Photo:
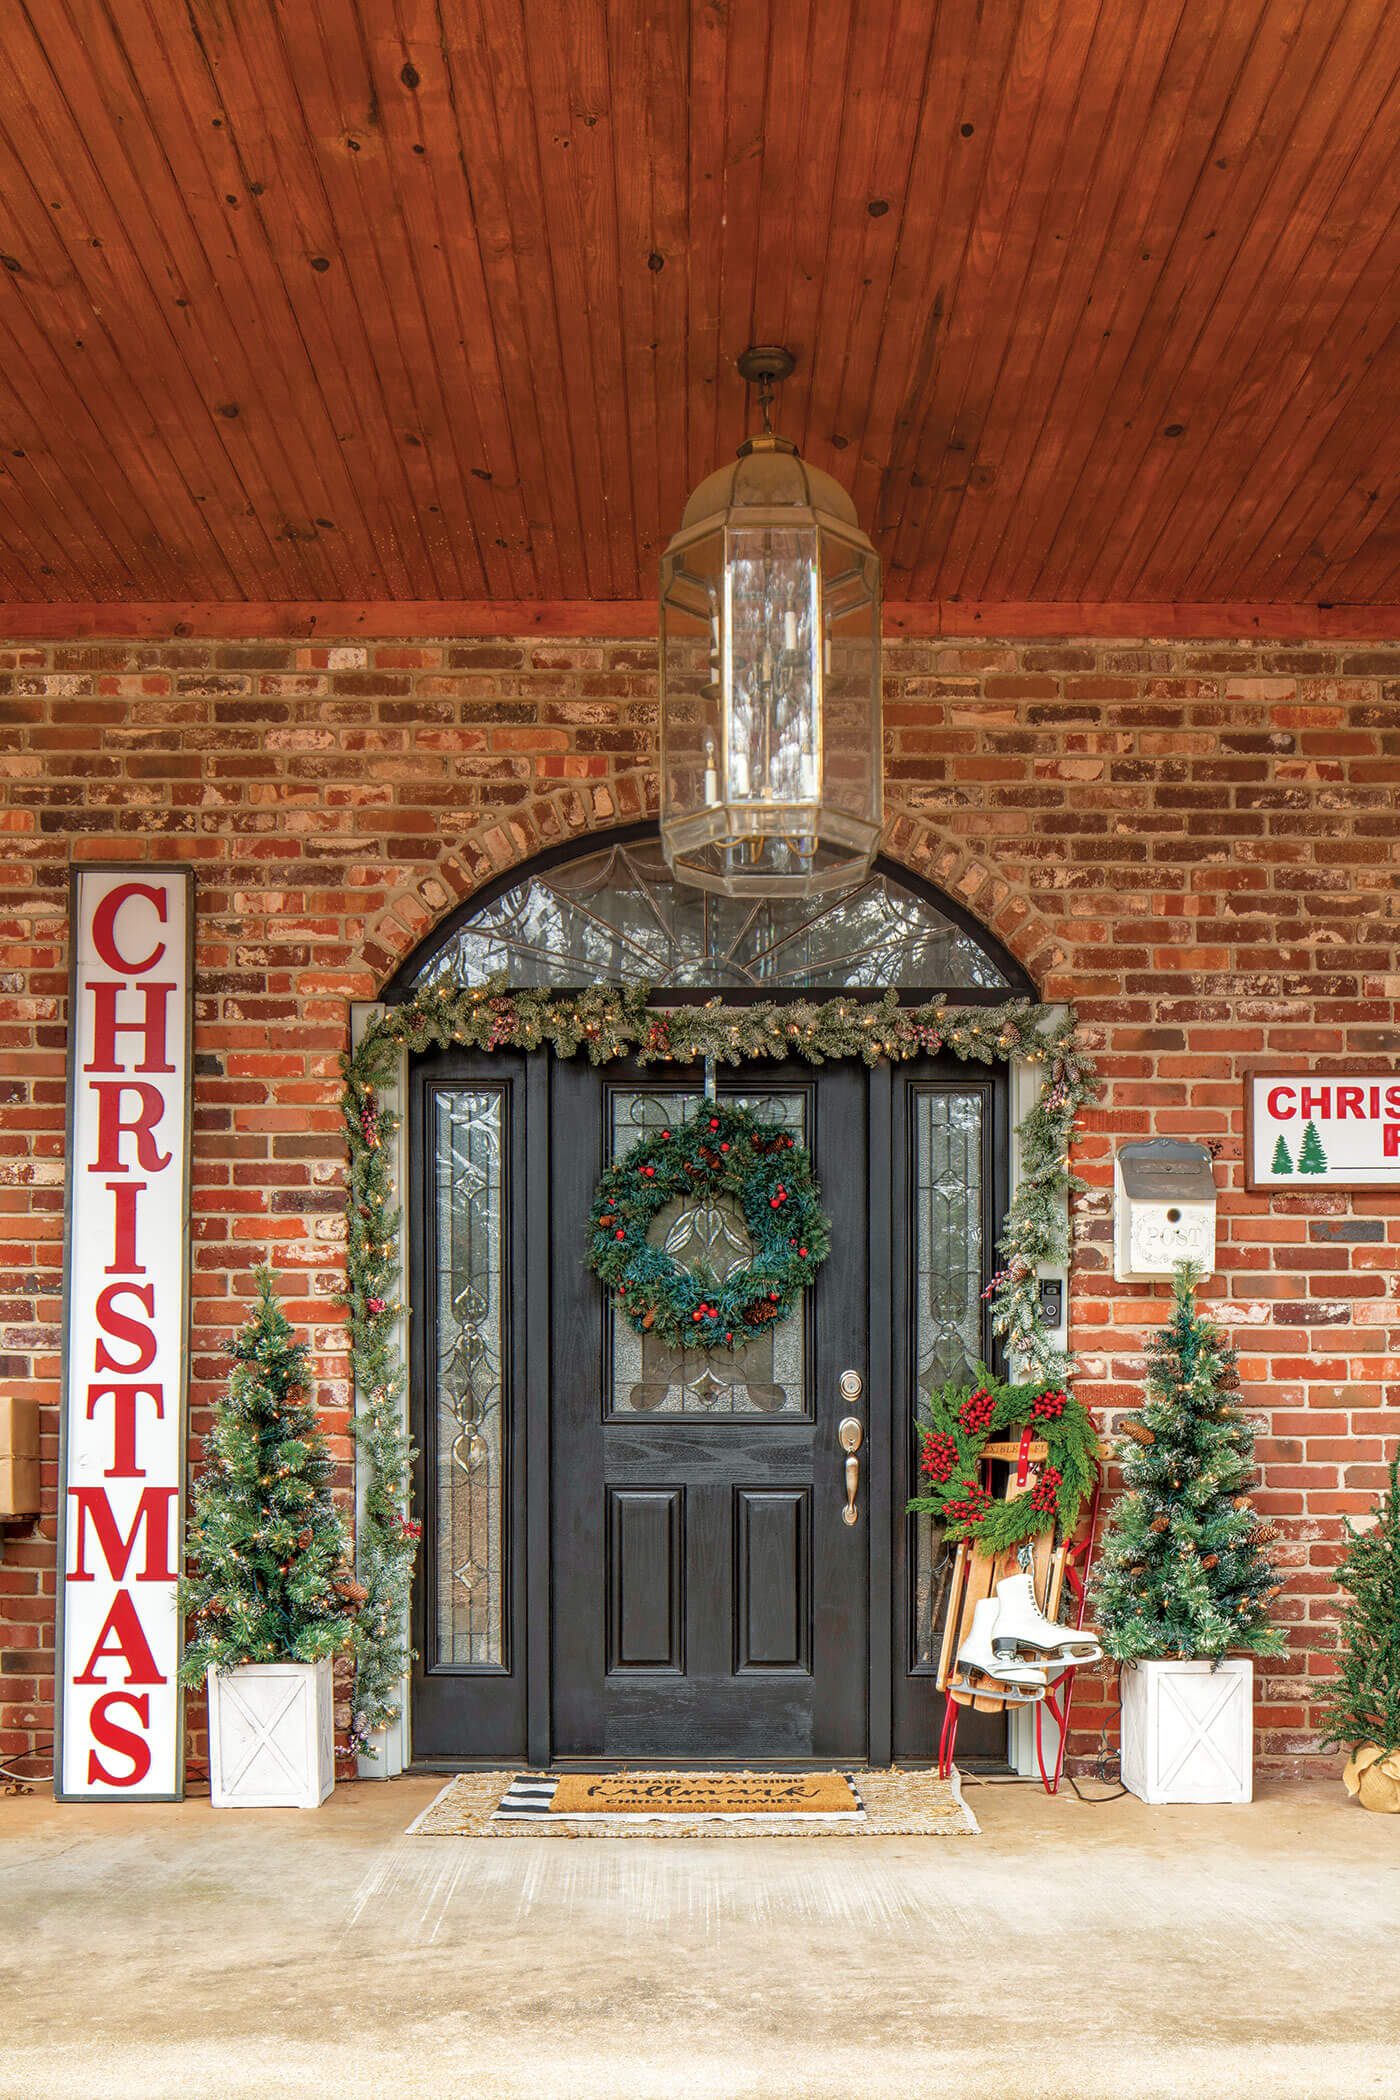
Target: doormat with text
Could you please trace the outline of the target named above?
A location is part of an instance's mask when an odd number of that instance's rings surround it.
[[[520,1775],[507,1791],[495,1814],[497,1819],[538,1816],[655,1818],[676,1815],[697,1818],[796,1814],[851,1818],[863,1812],[861,1800],[848,1776],[834,1771],[806,1773],[737,1772],[731,1773],[635,1772],[607,1775],[568,1773],[556,1776]]]
[[[487,1837],[540,1836],[573,1837],[977,1835],[979,1826],[963,1800],[956,1771],[945,1781],[932,1771],[889,1771],[782,1773],[742,1771],[718,1773],[625,1772],[620,1774],[466,1773],[455,1776],[409,1826],[408,1835]]]

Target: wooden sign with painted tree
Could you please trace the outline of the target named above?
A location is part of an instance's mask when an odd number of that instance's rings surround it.
[[[1400,1489],[1398,1456],[1391,1461],[1388,1487],[1370,1521],[1347,1525],[1348,1543],[1336,1577],[1348,1600],[1341,1619],[1337,1674],[1318,1688],[1323,1699],[1327,1746],[1345,1745],[1351,1754],[1343,1777],[1348,1790],[1366,1809],[1400,1814]]]
[[[1240,1403],[1236,1350],[1195,1304],[1199,1272],[1184,1263],[1177,1271],[1171,1315],[1146,1346],[1146,1400],[1120,1427],[1124,1487],[1110,1514],[1098,1568],[1095,1596],[1104,1650],[1123,1664],[1123,1781],[1146,1800],[1248,1800],[1252,1784],[1252,1654],[1278,1655],[1286,1643],[1268,1613],[1281,1585],[1266,1550],[1277,1534],[1255,1509],[1254,1429]]]

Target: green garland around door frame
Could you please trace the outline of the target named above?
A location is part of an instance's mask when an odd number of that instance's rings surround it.
[[[708,1099],[687,1122],[641,1138],[601,1176],[591,1211],[587,1252],[588,1265],[613,1293],[621,1311],[639,1333],[650,1332],[673,1348],[738,1349],[787,1317],[830,1249],[830,1232],[806,1149],[789,1134],[736,1105]],[[678,1199],[715,1201],[726,1197],[739,1204],[751,1243],[751,1262],[726,1277],[708,1263],[687,1270],[648,1234],[664,1206]]]
[[[1021,1060],[1042,1072],[1040,1096],[1019,1125],[1020,1169],[998,1248],[1002,1264],[988,1289],[993,1329],[1028,1375],[1051,1387],[1067,1383],[1072,1363],[1042,1319],[1036,1278],[1042,1269],[1066,1267],[1069,1251],[1063,1206],[1084,1184],[1070,1171],[1070,1146],[1078,1117],[1096,1091],[1095,1073],[1071,1010],[1053,1016],[1027,999],[962,1009],[942,1001],[903,1007],[895,994],[726,1006],[719,998],[697,1007],[652,1006],[647,988],[597,987],[579,994],[509,990],[503,980],[476,987],[440,979],[375,1017],[352,1052],[342,1058],[342,1110],[348,1153],[345,1303],[358,1408],[353,1424],[362,1470],[356,1567],[371,1596],[359,1616],[353,1738],[358,1744],[399,1717],[398,1687],[411,1659],[404,1633],[418,1537],[408,1509],[412,1444],[403,1425],[404,1376],[397,1334],[400,1213],[386,1165],[386,1148],[399,1119],[380,1104],[382,1090],[395,1084],[402,1054],[455,1045],[488,1051],[549,1049],[565,1059],[583,1052],[595,1066],[626,1057],[645,1065],[693,1066],[708,1058],[732,1067],[753,1061],[857,1059],[871,1067],[945,1053],[986,1065]]]

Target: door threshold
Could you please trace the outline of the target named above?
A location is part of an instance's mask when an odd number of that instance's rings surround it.
[[[504,1755],[415,1760],[405,1769],[405,1776],[449,1776],[458,1772],[513,1770],[607,1775],[643,1772],[775,1771],[892,1769],[912,1772],[937,1770],[937,1758],[896,1758],[890,1766],[872,1768],[865,1757],[742,1757],[680,1758],[667,1756],[616,1758],[558,1757],[536,1767],[527,1757]],[[961,1760],[959,1770],[981,1776],[1009,1776],[1013,1768],[1003,1759],[992,1757]]]

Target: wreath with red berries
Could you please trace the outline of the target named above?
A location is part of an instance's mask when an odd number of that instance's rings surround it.
[[[635,1329],[679,1348],[738,1349],[789,1315],[830,1250],[830,1230],[807,1151],[793,1136],[739,1106],[707,1101],[688,1121],[641,1139],[602,1175],[591,1209],[587,1261]],[[691,1208],[730,1199],[741,1211],[752,1247],[749,1262],[723,1276],[710,1264],[683,1266],[651,1237],[651,1228],[664,1207],[678,1199]]]
[[[981,1367],[975,1387],[946,1385],[931,1393],[918,1416],[921,1490],[906,1506],[940,1520],[950,1541],[967,1539],[991,1555],[1058,1528],[1062,1536],[1072,1535],[1084,1502],[1092,1490],[1098,1467],[1098,1438],[1088,1410],[1067,1391],[1036,1384],[1004,1385]],[[998,1500],[982,1479],[981,1457],[988,1442],[1015,1439],[1026,1432],[1047,1446],[1045,1459],[1031,1462],[1031,1491]]]

